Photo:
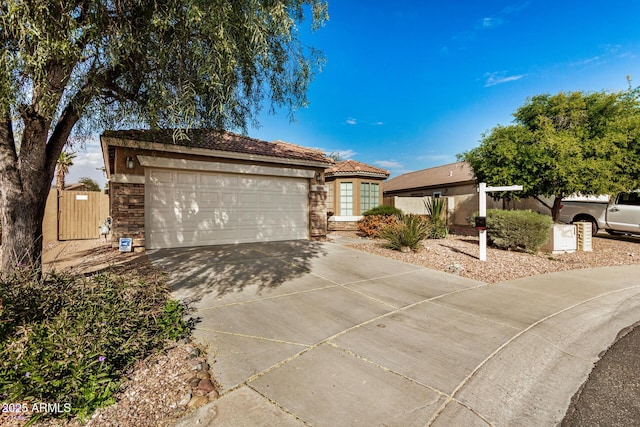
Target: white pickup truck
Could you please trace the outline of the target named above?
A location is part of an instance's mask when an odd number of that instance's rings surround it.
[[[640,234],[640,192],[626,192],[624,193],[619,193],[612,202],[599,200],[583,201],[563,199],[560,214],[559,221],[563,223],[572,223],[582,221],[591,222],[593,235],[601,228],[611,234]]]

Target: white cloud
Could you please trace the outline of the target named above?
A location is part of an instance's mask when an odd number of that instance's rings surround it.
[[[491,29],[496,28],[502,25],[504,21],[501,18],[497,17],[486,17],[481,20],[480,25],[481,29]]]
[[[494,72],[490,73],[485,73],[484,77],[486,78],[485,87],[489,87],[498,85],[510,82],[519,80],[527,76],[526,74],[514,75],[506,75],[506,72]]]
[[[353,150],[349,149],[345,150],[339,150],[335,151],[341,158],[346,160],[349,159],[350,159],[358,153]]]
[[[348,118],[345,122],[345,124],[350,125],[361,125],[376,126],[380,126],[384,124],[384,122],[380,121],[358,121],[356,118],[352,117],[348,117]]]
[[[397,161],[393,160],[380,160],[372,162],[376,165],[383,168],[392,169],[399,169],[404,167],[405,166],[401,163]]]

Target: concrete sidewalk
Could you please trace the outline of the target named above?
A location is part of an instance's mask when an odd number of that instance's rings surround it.
[[[208,425],[311,425],[316,426],[391,425],[554,425],[561,421],[575,392],[586,379],[600,353],[612,343],[620,330],[640,320],[640,265],[557,273],[490,285],[356,251],[334,243],[283,242],[277,243],[156,251],[148,254],[155,263],[169,269],[176,296],[191,301],[200,319],[195,335],[209,346],[209,361],[222,388],[222,397],[177,422],[177,426]]]

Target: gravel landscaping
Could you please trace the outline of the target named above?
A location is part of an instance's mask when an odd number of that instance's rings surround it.
[[[476,231],[458,230],[458,234],[450,234],[447,239],[425,241],[423,247],[416,252],[404,253],[384,248],[384,240],[360,238],[360,243],[348,245],[353,248],[389,258],[455,274],[487,283],[496,283],[518,278],[561,271],[609,266],[635,264],[640,263],[640,237],[612,236],[602,233],[593,238],[593,252],[577,252],[554,255],[542,252],[536,255],[487,247],[487,262],[479,261],[479,243]],[[341,232],[339,236],[357,238],[357,233]]]

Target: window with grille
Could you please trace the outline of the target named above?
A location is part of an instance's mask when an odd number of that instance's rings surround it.
[[[340,182],[340,216],[353,216],[353,182]]]
[[[380,205],[379,190],[379,183],[368,183],[362,182],[360,188],[360,203],[361,213]]]

